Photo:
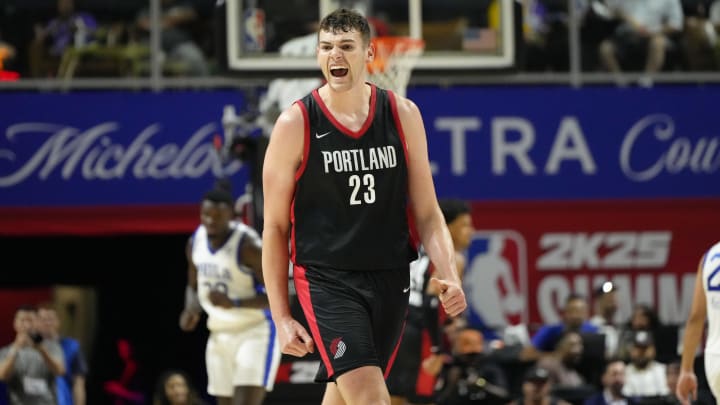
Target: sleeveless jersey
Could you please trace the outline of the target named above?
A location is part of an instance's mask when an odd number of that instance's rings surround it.
[[[213,251],[204,226],[199,226],[193,235],[192,246],[192,260],[197,269],[197,284],[199,301],[203,309],[208,315],[207,326],[210,331],[238,331],[265,321],[265,310],[238,307],[227,309],[213,305],[208,298],[208,293],[213,289],[223,291],[233,300],[253,298],[262,287],[254,276],[252,269],[240,264],[241,245],[245,236],[252,233],[257,234],[253,229],[243,223],[231,222],[231,234],[221,248]]]
[[[703,285],[706,295],[706,303],[708,327],[706,342],[705,353],[720,354],[720,241],[708,250],[703,260],[702,269]]]
[[[316,90],[298,102],[305,117],[305,138],[303,162],[296,176],[296,188],[291,210],[292,230],[291,238],[292,258],[293,263],[348,270],[379,270],[405,267],[418,256],[410,238],[408,210],[408,173],[404,135],[400,126],[394,95],[371,84],[370,108],[368,116],[360,131],[351,131],[334,118]]]

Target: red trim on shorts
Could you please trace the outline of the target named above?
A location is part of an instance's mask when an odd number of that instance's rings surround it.
[[[376,86],[369,83],[371,87],[371,92],[369,112],[367,117],[361,128],[357,131],[353,131],[349,129],[337,120],[330,111],[320,96],[317,88],[312,92],[312,96],[317,102],[323,112],[330,122],[341,132],[355,139],[359,139],[367,130],[371,125],[374,118],[376,107]]]
[[[297,101],[294,103],[299,106],[302,112],[304,120],[304,137],[303,154],[301,164],[297,170],[295,174],[295,179],[297,182],[304,172],[307,165],[308,158],[309,154],[310,144],[310,123],[309,114],[306,107],[302,102]]]
[[[404,151],[406,166],[409,172],[409,156],[406,138],[398,112],[396,96],[392,91],[387,90],[389,102],[390,102],[393,117]],[[420,245],[420,238],[409,204],[406,209],[406,213],[411,241],[416,249],[418,249]]]
[[[388,377],[397,355],[398,350],[402,341],[406,324],[406,321],[403,321],[403,323],[400,335],[391,356],[388,361],[388,363],[384,372],[384,378],[387,380]]]
[[[311,331],[315,347],[318,351],[323,362],[327,370],[328,378],[333,377],[334,370],[330,361],[319,330],[310,295],[309,282],[306,277],[306,268],[295,264],[293,275],[296,292],[300,303]]]
[[[430,397],[433,395],[436,383],[436,376],[428,373],[420,366],[416,380],[415,393],[420,396]],[[421,361],[430,356],[431,354],[431,341],[428,329],[423,329],[421,336],[421,351],[420,355]]]

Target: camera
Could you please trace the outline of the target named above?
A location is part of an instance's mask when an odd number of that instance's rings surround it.
[[[43,340],[43,335],[37,332],[33,332],[29,334],[31,339],[35,345],[40,344]]]

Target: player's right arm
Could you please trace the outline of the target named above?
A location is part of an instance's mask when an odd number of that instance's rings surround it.
[[[180,316],[180,328],[184,331],[190,331],[194,330],[200,320],[201,308],[198,297],[197,280],[197,269],[192,260],[192,238],[190,238],[186,245],[186,257],[188,265],[187,277],[188,277],[185,295],[185,306]]]
[[[263,168],[264,214],[262,261],[263,274],[272,317],[278,331],[278,338],[282,352],[299,357],[313,351],[313,342],[304,327],[291,316],[288,293],[288,265],[289,261],[288,236],[290,225],[290,212],[295,186],[295,175],[302,162],[305,131],[304,115],[298,105],[293,105],[282,113],[278,118],[273,129],[265,156]]]
[[[676,398],[684,405],[689,405],[689,398],[697,399],[697,380],[694,370],[694,363],[696,351],[700,343],[705,324],[707,311],[706,302],[706,298],[703,281],[703,267],[704,257],[700,261],[697,271],[694,290],[693,301],[689,316],[686,322],[683,343],[680,373],[676,389]]]

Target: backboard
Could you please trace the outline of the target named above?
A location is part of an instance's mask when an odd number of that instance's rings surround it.
[[[377,34],[407,36],[423,39],[427,48],[415,67],[415,72],[439,70],[470,71],[511,68],[514,62],[515,36],[513,9],[514,0],[285,0],[281,2],[269,0],[225,0],[228,67],[230,71],[263,74],[310,71],[317,69],[314,58],[314,35],[317,22],[326,14],[339,7],[349,7],[359,10],[369,18]],[[289,51],[282,46],[293,40],[305,44]]]

